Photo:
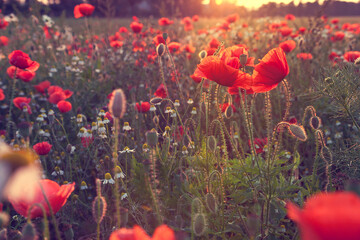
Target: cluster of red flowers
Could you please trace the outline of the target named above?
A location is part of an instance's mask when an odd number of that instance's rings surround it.
[[[289,69],[284,51],[280,48],[276,48],[269,51],[260,61],[255,67],[252,76],[239,69],[244,67],[240,61],[240,55],[247,59],[245,65],[253,66],[253,61],[249,60],[247,51],[244,47],[234,46],[220,51],[219,56],[208,56],[201,61],[194,73],[195,76],[205,78],[215,82],[223,86],[232,87],[237,87],[248,90],[251,90],[258,93],[270,91],[278,85],[289,73]]]

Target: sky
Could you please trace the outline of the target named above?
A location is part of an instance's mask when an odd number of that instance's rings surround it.
[[[293,1],[296,6],[301,1],[299,0],[216,0],[217,5],[218,4],[220,4],[223,2],[229,2],[234,3],[239,6],[244,6],[251,9],[260,7],[262,5],[270,2],[283,3],[287,4]],[[359,2],[359,0],[342,0],[340,1],[353,2]],[[314,2],[314,0],[302,0],[302,3],[310,2]],[[209,0],[203,0],[203,4],[208,4],[209,2]],[[321,3],[324,1],[322,0],[318,1]]]

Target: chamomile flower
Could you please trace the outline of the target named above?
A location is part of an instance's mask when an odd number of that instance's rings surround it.
[[[105,179],[103,180],[103,184],[109,184],[107,183],[111,184],[115,184],[115,182],[110,173],[106,173],[105,175]]]
[[[104,123],[100,123],[99,125],[98,123],[98,127],[97,130],[99,134],[101,134],[106,133],[106,129],[104,125]]]
[[[333,142],[330,137],[328,137],[326,143],[328,144],[332,144]]]
[[[80,132],[76,135],[81,138],[81,137],[85,137],[85,134],[86,130],[83,126],[79,131]]]
[[[179,100],[175,100],[174,105],[175,107],[179,107],[180,105],[180,104]]]
[[[59,176],[64,175],[64,171],[59,168],[61,167],[56,166],[54,169],[54,170],[51,175],[54,176]]]
[[[144,143],[142,147],[143,151],[144,152],[148,152],[150,150],[148,145],[146,144],[148,143]]]
[[[110,122],[110,120],[109,119],[105,117],[103,121],[104,124],[106,124]]]
[[[115,169],[115,173],[114,178],[116,179],[123,178],[121,179],[125,178],[125,175],[119,166],[116,166]]]
[[[124,122],[123,130],[126,131],[130,131],[131,129],[130,124],[129,126],[129,122]]]
[[[193,115],[197,114],[196,107],[193,107],[191,113]]]
[[[105,111],[104,110],[100,110],[99,114],[97,115],[101,116],[105,116]]]
[[[189,98],[187,102],[189,104],[193,104],[194,102],[192,98]]]
[[[182,154],[186,155],[187,154],[189,153],[186,146],[183,146],[182,149]]]
[[[168,125],[167,127],[166,125],[165,130],[163,134],[163,136],[164,136],[168,135],[171,129]]]
[[[122,193],[120,199],[122,200],[126,198],[128,196],[127,193]]]
[[[156,109],[155,105],[151,105],[150,108],[151,113],[152,112],[156,111]]]
[[[98,127],[96,122],[92,122],[92,126],[91,130],[94,131],[95,131],[99,128]]]
[[[166,107],[165,113],[171,113],[171,107]]]
[[[81,183],[80,190],[84,190],[88,189],[88,187],[85,181],[82,181]]]
[[[170,117],[174,118],[178,115],[176,115],[176,111],[175,110],[171,110],[171,114]]]
[[[38,115],[38,118],[37,116],[36,121],[43,122],[44,120],[44,119],[42,115]]]
[[[130,148],[126,146],[123,151],[120,151],[118,152],[122,154],[123,153],[131,153],[135,152],[135,149],[130,149]]]

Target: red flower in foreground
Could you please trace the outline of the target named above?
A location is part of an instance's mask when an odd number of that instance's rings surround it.
[[[288,202],[286,206],[288,211],[289,218],[296,222],[301,232],[301,240],[360,240],[360,199],[356,194],[348,192],[335,192],[333,193],[319,193],[307,199],[304,206],[303,210],[300,209],[295,205],[290,202]]]
[[[139,226],[135,226],[131,229],[122,228],[113,232],[110,236],[109,240],[175,240],[175,235],[172,229],[165,225],[160,225],[162,226],[157,227],[152,237],[148,236],[146,232]]]
[[[33,148],[38,155],[47,155],[50,151],[52,147],[52,145],[47,142],[40,142],[42,143],[38,143],[33,146]]]
[[[9,198],[9,201],[17,212],[25,217],[27,217],[28,210],[33,207],[31,211],[30,217],[31,219],[43,216],[43,212],[39,207],[33,204],[40,204],[45,210],[48,216],[50,216],[50,212],[48,204],[46,202],[40,187],[40,184],[45,193],[46,197],[49,202],[54,214],[58,212],[61,208],[66,203],[67,199],[75,189],[75,183],[59,186],[56,182],[46,179],[42,179],[44,180],[40,180],[39,185],[36,185],[35,189],[31,189],[35,191],[33,200],[28,198],[28,192],[24,188],[23,195],[16,199]]]
[[[134,33],[138,33],[141,32],[142,28],[143,28],[143,24],[135,21],[131,23],[130,26],[130,27]]]
[[[0,101],[4,100],[5,98],[5,96],[3,92],[3,89],[0,89]]]
[[[296,45],[296,42],[293,40],[288,40],[286,41],[285,41],[279,44],[279,47],[282,48],[285,53],[289,53],[290,52],[294,49],[295,49]]]
[[[156,97],[165,98],[167,97],[167,91],[164,85],[165,84],[160,84],[157,90],[156,90],[154,94]]]
[[[93,5],[85,3],[81,3],[83,4],[76,5],[74,9],[74,17],[76,18],[80,18],[86,16],[91,16],[95,8]]]
[[[252,76],[253,78],[253,83],[251,87],[254,92],[260,93],[269,91],[275,88],[289,73],[289,68],[284,51],[280,48],[274,48],[267,53],[260,61],[260,63],[256,65]]]
[[[62,100],[58,102],[57,105],[58,108],[61,113],[65,113],[70,111],[72,108],[72,104],[70,102],[63,100]]]
[[[21,69],[25,69],[29,71],[35,71],[39,68],[40,64],[36,62],[31,60],[29,56],[25,53],[19,50],[16,50],[11,53],[10,53],[8,57],[9,59],[9,63],[12,65]]]
[[[227,48],[220,52],[219,56],[209,56],[203,59],[193,74],[197,77],[203,77],[212,81],[214,81],[220,85],[229,87],[236,86],[246,89],[250,87],[252,80],[250,75],[239,70],[240,67],[242,66],[240,62],[239,56],[243,54],[247,55],[247,51],[244,48],[236,46],[232,46],[234,47]],[[248,62],[249,60],[252,58],[248,58]]]
[[[355,62],[356,59],[360,57],[360,51],[350,51],[348,52],[347,52],[343,55],[345,60],[349,62]]]
[[[29,115],[30,113],[31,115],[31,110],[29,104],[31,100],[30,98],[22,97],[16,97],[18,98],[14,98],[13,101],[14,105],[21,110],[23,110],[24,107],[27,107]]]
[[[22,69],[18,69],[17,75],[17,79],[18,78],[25,82],[30,82],[36,75],[36,73],[35,72],[20,70]]]
[[[141,113],[145,113],[149,111],[150,109],[150,103],[148,102],[141,102],[141,104],[138,103],[137,102],[135,107],[137,111]]]

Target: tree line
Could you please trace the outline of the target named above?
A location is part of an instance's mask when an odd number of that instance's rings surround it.
[[[293,1],[287,4],[283,3],[270,2],[261,6],[260,8],[253,10],[248,9],[242,6],[236,6],[225,2],[220,5],[216,5],[215,0],[210,0],[210,4],[206,5],[201,4],[202,0],[89,0],[88,2],[96,7],[94,14],[99,17],[127,17],[134,16],[147,17],[151,16],[158,17],[178,17],[191,16],[197,14],[201,16],[216,17],[222,17],[235,12],[242,16],[256,17],[273,16],[283,16],[287,14],[292,14],[296,16],[312,16],[316,14],[321,10],[325,14],[329,16],[355,16],[360,15],[360,3],[337,1],[326,1],[321,5],[318,0],[311,2],[301,3],[295,4]],[[19,0],[0,0],[0,7],[5,15],[6,14],[19,11],[24,14],[28,14],[35,9],[41,13],[56,16],[64,14],[69,17],[73,16],[73,10],[75,5],[82,3],[82,0],[48,0],[49,4],[46,5],[35,0],[25,0],[23,4],[19,4]]]

